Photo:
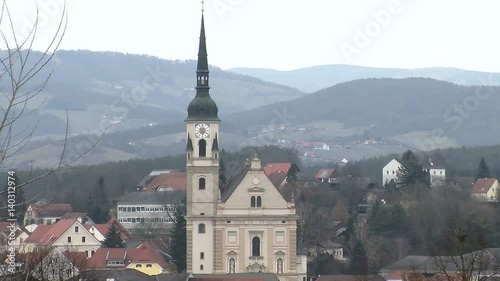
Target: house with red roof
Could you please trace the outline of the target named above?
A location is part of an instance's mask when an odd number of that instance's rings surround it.
[[[498,180],[495,178],[481,178],[476,180],[471,191],[471,198],[480,201],[498,202],[500,198],[499,199],[500,193],[500,188]]]
[[[105,224],[99,224],[87,225],[89,224],[84,225],[88,230],[96,239],[102,243],[105,240],[106,236],[110,229],[112,224],[115,224],[118,230],[123,241],[127,241],[127,240],[131,239],[131,237],[127,231],[121,223],[119,223],[117,219],[113,217]]]
[[[171,172],[167,173],[162,173],[153,178],[150,182],[143,187],[142,191],[177,191],[177,192],[181,191],[185,192],[186,190],[187,182],[186,173],[178,172]]]
[[[92,256],[95,251],[100,248],[101,244],[99,240],[93,235],[89,231],[82,223],[75,219],[61,219],[57,223],[49,225],[40,225],[34,229],[26,241],[26,246],[20,251],[25,252],[31,252],[41,247],[55,247],[62,251],[82,252],[88,257]]]
[[[319,182],[326,183],[335,183],[338,177],[338,174],[336,170],[337,169],[323,168],[316,173],[315,177]]]
[[[33,224],[50,224],[55,223],[61,219],[65,214],[73,212],[72,206],[69,204],[32,204],[28,206],[28,207],[23,220],[25,225]]]
[[[84,253],[80,252],[63,251],[56,247],[50,247],[46,248],[41,248],[37,251],[30,254],[27,266],[26,267],[30,272],[31,275],[38,280],[75,280],[77,277],[80,280],[85,280],[91,276],[86,276],[84,272],[86,271],[87,258]]]
[[[89,270],[132,269],[139,271],[150,276],[154,276],[166,272],[175,272],[175,266],[166,262],[162,255],[150,244],[147,241],[134,248],[100,248],[95,253],[88,261],[88,266]]]

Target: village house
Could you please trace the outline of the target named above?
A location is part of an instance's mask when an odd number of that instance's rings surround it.
[[[471,191],[471,198],[480,201],[495,202],[499,201],[500,190],[499,181],[495,178],[479,178],[475,183]]]
[[[137,185],[137,191],[143,191],[146,186],[150,183],[158,176],[162,174],[166,174],[178,171],[176,170],[166,169],[168,170],[154,170],[149,173],[149,174],[142,178],[140,182]]]
[[[431,158],[428,158],[428,163],[423,166],[424,171],[428,173],[430,182],[430,187],[434,188],[437,187],[442,186],[445,184],[446,180],[446,170],[444,166],[434,162]]]
[[[316,179],[317,180],[322,183],[328,183],[332,184],[336,182],[339,175],[338,174],[336,170],[337,169],[324,168],[322,169],[321,169],[317,172],[315,177]]]
[[[158,191],[174,191],[179,192],[181,191],[186,192],[186,173],[176,172],[170,172],[168,173],[162,173],[155,177],[148,183],[144,186],[142,190],[147,192]]]
[[[402,165],[398,160],[394,158],[387,164],[383,167],[382,176],[383,181],[383,185],[385,185],[392,181],[397,182],[398,178],[397,174],[398,170],[402,167]]]
[[[156,251],[154,247],[147,242],[145,242],[134,248],[101,248],[97,250],[93,256],[88,259],[88,270],[128,269],[132,269],[150,276],[155,276],[166,272],[171,273],[175,272],[175,266],[166,262],[162,255]]]
[[[38,248],[43,247],[55,247],[62,251],[82,252],[88,257],[92,256],[95,251],[102,245],[87,229],[81,222],[75,219],[60,219],[57,223],[49,225],[38,225],[26,240],[26,244],[24,248],[19,250],[22,252],[32,252]]]
[[[23,219],[24,225],[35,224],[52,224],[57,222],[67,213],[73,212],[72,208],[70,204],[32,204],[28,206],[28,207]]]
[[[119,221],[115,218],[111,218],[106,224],[91,224],[93,225],[86,224],[84,225],[87,229],[98,241],[102,243],[105,240],[106,236],[110,229],[112,224],[116,224],[115,225],[123,241],[127,241],[132,238],[131,237],[122,224],[118,222]]]

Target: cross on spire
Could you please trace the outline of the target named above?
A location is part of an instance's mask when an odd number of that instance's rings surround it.
[[[201,3],[202,9],[201,10],[203,14],[204,11],[204,0],[202,0]]]

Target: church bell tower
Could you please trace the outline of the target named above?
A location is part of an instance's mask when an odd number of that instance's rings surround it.
[[[216,211],[219,198],[219,128],[220,120],[217,115],[218,109],[216,104],[209,94],[209,74],[203,12],[202,14],[197,67],[196,74],[196,95],[188,106],[188,115],[185,120],[186,126],[186,144],[187,206],[186,222],[187,240],[187,272],[209,274],[214,273],[214,233]]]

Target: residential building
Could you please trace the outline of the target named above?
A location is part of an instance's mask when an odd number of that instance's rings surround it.
[[[307,264],[307,255],[298,255],[297,246],[297,217],[294,203],[286,200],[272,183],[268,175],[281,170],[286,174],[291,165],[287,163],[285,168],[271,167],[264,168],[256,155],[242,166],[241,170],[222,192],[219,188],[219,152],[220,122],[217,105],[209,93],[209,72],[206,48],[204,22],[202,18],[196,78],[197,82],[195,96],[188,106],[188,115],[185,120],[186,126],[187,211],[186,218],[187,246],[187,272],[198,274],[273,273],[282,281],[301,281],[306,278]]]
[[[324,168],[322,169],[321,169],[317,172],[315,177],[316,179],[317,180],[322,183],[336,183],[338,176],[336,169]]]
[[[176,172],[171,172],[169,173],[162,173],[156,177],[143,188],[143,191],[149,191],[147,192],[156,191],[173,191],[180,192],[178,191],[186,192],[186,173]]]
[[[88,266],[89,270],[127,269],[133,269],[149,276],[155,276],[165,272],[173,273],[176,267],[168,263],[163,258],[149,243],[145,242],[135,248],[100,248],[95,253],[88,261]]]
[[[137,187],[137,191],[143,191],[146,186],[150,183],[158,176],[162,174],[166,174],[174,172],[177,172],[177,170],[165,169],[167,170],[154,170],[152,171],[147,175],[143,178],[141,180],[138,184]]]
[[[32,204],[28,206],[28,207],[23,220],[25,225],[33,224],[52,224],[57,222],[67,213],[73,212],[72,208],[70,204]]]
[[[122,240],[126,242],[128,240],[132,238],[122,224],[118,222],[119,221],[115,218],[111,218],[106,224],[96,224],[90,225],[88,224],[84,225],[87,229],[98,241],[102,243],[105,239],[108,232],[112,224],[115,224],[116,227],[121,236]]]
[[[393,180],[396,182],[398,181],[398,177],[397,174],[398,170],[402,167],[402,164],[396,159],[392,159],[388,164],[384,166],[382,174],[383,183],[384,185],[388,183]]]
[[[148,227],[155,228],[166,228],[173,225],[173,221],[172,219],[174,210],[182,201],[185,196],[185,192],[175,192],[134,192],[130,193],[124,198],[117,202],[117,221],[122,224],[124,228],[128,230]]]
[[[475,183],[471,191],[471,198],[479,201],[483,201],[496,202],[500,200],[499,196],[500,194],[500,188],[498,180],[495,178],[479,178]]]
[[[68,212],[61,217],[61,219],[77,219],[80,223],[84,224],[88,224],[91,225],[95,224],[88,214],[89,213],[75,212]]]
[[[35,262],[36,264],[31,272],[33,276],[38,280],[83,280],[84,276],[80,276],[81,272],[85,271],[86,269],[87,258],[84,253],[78,252],[62,251],[61,249],[54,247],[39,249],[36,253],[32,253],[28,262]]]
[[[445,184],[446,180],[446,170],[444,166],[440,164],[435,162],[434,162],[430,157],[427,164],[423,165],[424,172],[425,170],[428,174],[429,172],[430,187],[434,188],[437,187],[442,186]]]
[[[26,247],[24,247],[23,252],[31,252],[40,247],[55,247],[62,251],[80,252],[85,253],[87,257],[92,256],[95,251],[102,245],[86,228],[82,223],[75,219],[65,219],[63,220],[59,220],[57,223],[49,225],[38,225],[30,235],[26,241]]]

